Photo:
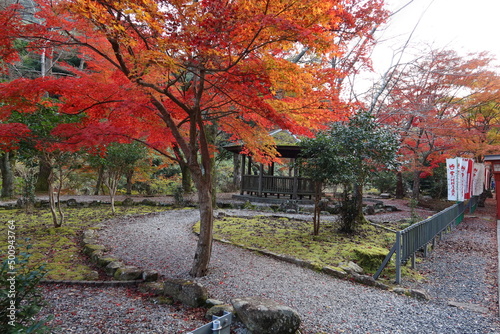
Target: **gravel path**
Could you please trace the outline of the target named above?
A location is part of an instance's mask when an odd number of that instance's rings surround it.
[[[497,320],[495,293],[496,267],[491,249],[496,249],[496,243],[473,237],[481,228],[486,233],[493,233],[494,223],[477,228],[462,228],[445,240],[425,263],[423,269],[429,273],[430,281],[420,284],[405,282],[406,286],[415,286],[430,291],[434,298],[428,302],[421,302],[411,298],[333,278],[322,274],[263,256],[227,244],[215,243],[209,275],[197,280],[207,287],[212,297],[227,302],[232,298],[257,295],[274,299],[298,310],[303,320],[301,332],[305,334],[329,333],[500,333],[500,327]],[[199,327],[199,321],[190,319],[185,315],[194,312],[179,306],[163,306],[155,305],[140,295],[131,293],[125,288],[79,288],[63,286],[45,287],[45,294],[49,302],[53,303],[51,311],[57,315],[53,322],[61,327],[60,333],[186,333],[186,328]],[[100,236],[102,243],[113,249],[112,253],[130,264],[155,269],[167,277],[188,278],[197,238],[190,231],[191,226],[199,217],[196,210],[178,210],[137,218],[110,222]],[[483,244],[483,252],[466,250],[448,257],[442,254],[462,248],[464,239],[471,245]],[[463,302],[465,307],[451,307],[449,301]],[[441,245],[454,241],[456,247],[447,249]],[[491,211],[482,212],[479,208],[477,215],[490,215]],[[487,219],[471,218],[470,221],[482,221]],[[461,273],[463,269],[471,273],[466,276]],[[484,252],[484,247],[489,247],[490,251]]]

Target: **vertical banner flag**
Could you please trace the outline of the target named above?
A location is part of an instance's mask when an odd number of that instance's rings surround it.
[[[484,164],[480,163],[474,163],[473,174],[473,191],[472,195],[474,196],[478,196],[483,192],[485,180],[485,168]]]
[[[463,180],[464,192],[463,190],[464,195],[464,199],[469,199],[471,198],[472,188],[472,181],[473,163],[472,159],[462,158],[462,162],[460,167]]]
[[[457,169],[457,196],[456,200],[462,202],[464,201],[464,197],[465,189],[464,182],[465,172],[463,164],[463,159],[461,158],[454,158],[456,159]]]
[[[485,179],[485,168],[484,164],[474,163],[472,159],[464,158],[453,158],[446,160],[447,170],[448,200],[453,201],[462,201],[481,194],[483,190]]]
[[[458,199],[458,169],[457,160],[458,159],[455,158],[451,159],[446,159],[447,169],[447,173],[448,195],[448,200],[453,201],[457,201]]]

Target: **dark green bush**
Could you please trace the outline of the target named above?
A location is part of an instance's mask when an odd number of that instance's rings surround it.
[[[7,254],[1,258],[2,260],[0,271],[0,333],[12,334],[31,333],[49,333],[49,328],[44,324],[50,319],[34,320],[37,314],[45,304],[42,296],[38,288],[38,284],[47,272],[42,264],[34,267],[28,265],[30,255],[26,253],[20,253],[17,257],[13,258]]]

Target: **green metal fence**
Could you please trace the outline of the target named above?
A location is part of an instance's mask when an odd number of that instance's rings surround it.
[[[396,283],[401,283],[401,266],[405,264],[410,258],[414,258],[416,253],[421,250],[426,250],[429,243],[434,242],[435,238],[440,236],[443,233],[458,225],[463,219],[466,209],[473,213],[477,205],[478,196],[475,196],[466,203],[460,202],[422,221],[412,225],[400,231],[396,231],[396,241],[380,267],[373,277],[377,279],[394,254],[396,255]]]

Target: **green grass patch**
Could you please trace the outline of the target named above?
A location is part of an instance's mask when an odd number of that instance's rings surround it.
[[[247,247],[252,247],[294,257],[314,263],[321,267],[326,266],[337,267],[340,262],[351,261],[356,262],[364,268],[367,273],[374,273],[381,262],[382,253],[388,253],[395,240],[395,234],[368,224],[361,226],[358,233],[350,235],[338,232],[338,226],[332,222],[322,222],[319,236],[312,236],[312,222],[302,221],[282,217],[256,216],[251,218],[245,217],[225,217],[214,221],[214,238],[223,239]],[[389,280],[395,277],[395,264],[389,264],[388,268],[383,271]],[[405,274],[413,276],[411,271],[403,269]],[[199,233],[199,223],[194,226],[194,230]]]
[[[6,256],[8,247],[8,221],[14,221],[14,226],[16,254],[23,252],[32,254],[29,260],[31,266],[43,264],[48,271],[46,279],[67,280],[82,280],[94,277],[92,273],[93,269],[87,257],[83,254],[81,244],[81,236],[83,231],[107,219],[165,211],[165,207],[139,206],[129,207],[117,207],[116,215],[112,215],[109,207],[75,208],[64,208],[66,220],[61,228],[53,228],[52,219],[49,209],[37,209],[29,215],[23,210],[0,210],[0,238],[1,260]]]

